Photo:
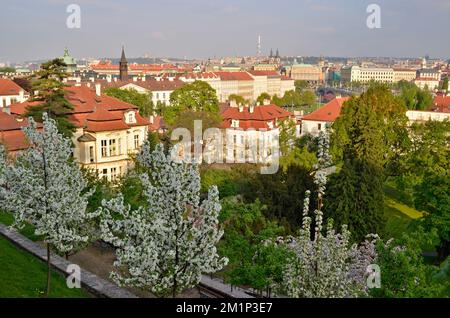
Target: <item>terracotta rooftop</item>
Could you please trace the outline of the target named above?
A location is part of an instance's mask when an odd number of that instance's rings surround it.
[[[213,72],[218,76],[219,76],[222,81],[252,81],[254,80],[249,73],[245,72]]]
[[[266,129],[270,129],[268,122],[273,122],[274,126],[276,125],[276,120],[288,118],[293,116],[293,114],[275,105],[262,105],[258,106],[254,106],[252,114],[249,107],[244,107],[242,112],[239,111],[239,107],[229,107],[225,109],[222,113],[223,122],[220,128],[231,128],[232,120],[239,120],[239,127],[243,129],[250,129],[248,128],[260,129],[264,128]]]
[[[0,95],[19,95],[20,93],[20,91],[24,91],[23,88],[22,88],[13,81],[9,79],[0,78]]]
[[[335,98],[325,105],[309,114],[302,117],[302,120],[323,121],[326,122],[334,122],[340,114],[343,103],[349,99],[347,96],[342,98]]]

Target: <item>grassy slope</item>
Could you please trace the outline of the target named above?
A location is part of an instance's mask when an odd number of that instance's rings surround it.
[[[385,229],[386,235],[389,237],[398,238],[407,230],[408,226],[412,220],[422,217],[423,213],[412,208],[399,201],[391,195],[386,193],[385,198],[385,207],[384,211],[387,221]]]
[[[5,297],[38,297],[42,296],[45,289],[47,274],[46,264],[27,252],[22,250],[15,246],[5,238],[0,236],[0,298]],[[90,297],[88,293],[82,289],[70,289],[66,287],[66,279],[60,274],[53,270],[52,277],[50,297]]]

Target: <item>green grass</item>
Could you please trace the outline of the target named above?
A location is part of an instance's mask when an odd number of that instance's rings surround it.
[[[34,232],[34,228],[30,224],[26,224],[23,229],[19,230],[19,234],[20,233],[29,239],[33,241],[38,241],[42,239],[40,237],[35,235]],[[12,214],[0,211],[0,223],[9,226],[13,224],[14,222],[14,218]]]
[[[31,254],[21,249],[14,245],[4,237],[0,236],[0,298],[11,297],[42,297],[45,290],[47,275],[47,269],[46,264]],[[89,293],[82,289],[69,289],[66,285],[66,281],[63,276],[55,271],[52,271],[50,297],[57,298],[83,298],[90,297]]]
[[[385,233],[387,238],[400,238],[402,234],[408,231],[408,227],[411,222],[412,221],[419,218],[423,216],[423,213],[398,201],[389,195],[385,195],[384,210],[385,217],[387,221],[385,228]]]

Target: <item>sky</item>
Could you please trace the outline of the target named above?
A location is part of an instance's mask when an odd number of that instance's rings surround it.
[[[450,0],[145,0],[1,0],[0,21],[0,62],[16,62],[28,60],[47,59],[62,55],[65,46],[75,58],[92,57],[120,57],[121,45],[125,46],[127,57],[139,57],[146,53],[157,57],[203,58],[225,56],[240,56],[255,55],[258,34],[262,39],[262,52],[268,54],[271,48],[279,50],[281,55],[298,56],[344,56],[348,57],[367,56],[416,57],[427,55],[439,58],[450,58]],[[365,11],[372,2],[380,6],[381,28],[369,29],[365,21],[370,14]],[[70,14],[66,11],[68,4],[78,4],[81,10],[81,28],[67,28],[66,21]]]

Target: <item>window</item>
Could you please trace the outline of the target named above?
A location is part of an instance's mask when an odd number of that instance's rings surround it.
[[[112,168],[111,169],[111,181],[114,181],[117,177],[117,169],[118,168],[114,167]]]
[[[322,125],[320,122],[318,125],[318,130],[320,131],[322,127]]]
[[[107,140],[101,140],[101,155],[102,157],[106,157],[108,156],[107,151]]]
[[[133,113],[129,113],[128,116],[128,121],[129,123],[133,123],[134,121]]]
[[[91,164],[93,161],[94,163],[94,148],[95,147],[91,146],[89,148],[89,156]]]
[[[108,170],[107,169],[103,169],[102,172],[102,178],[106,179],[108,174]]]
[[[137,135],[134,135],[134,148],[137,149],[139,148],[139,135],[135,134]]]
[[[116,140],[114,139],[110,139],[109,142],[109,155],[111,156],[115,156],[117,155]]]

